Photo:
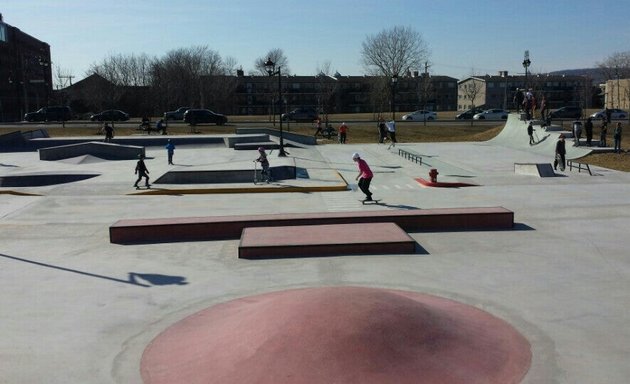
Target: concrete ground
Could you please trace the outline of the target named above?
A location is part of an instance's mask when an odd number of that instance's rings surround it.
[[[194,185],[169,194],[170,185],[154,185],[165,194],[143,195],[133,189],[135,161],[101,161],[89,157],[67,161],[41,162],[36,152],[0,154],[0,176],[45,172],[97,172],[100,176],[72,183],[35,187],[0,187],[0,383],[140,383],[139,363],[146,345],[168,326],[211,305],[240,297],[298,287],[339,286],[381,287],[427,293],[475,306],[509,322],[530,341],[534,358],[524,383],[627,383],[630,376],[630,239],[626,238],[630,222],[630,204],[627,197],[630,174],[592,167],[593,174],[567,170],[544,178],[514,173],[514,163],[551,163],[553,150],[514,144],[528,141],[524,126],[510,118],[504,137],[483,143],[439,143],[401,144],[389,150],[382,144],[330,145],[287,149],[296,165],[306,168],[309,177],[272,183],[277,192],[253,193],[262,185],[245,184],[231,185],[232,193],[204,193],[225,185]],[[419,245],[417,254],[264,260],[237,259],[238,240],[117,246],[109,242],[108,227],[118,219],[290,212],[309,212],[481,206],[503,206],[515,212],[516,227],[512,231],[410,233]],[[236,151],[213,145],[177,147],[174,166],[168,166],[163,147],[147,147],[147,165],[154,179],[171,169],[240,163],[250,168],[256,151]],[[350,156],[357,150],[374,170],[373,195],[384,200],[381,206],[362,206],[354,179],[358,171]],[[430,167],[439,169],[438,180],[474,183],[478,187],[456,188],[425,188],[414,179],[427,178]],[[423,166],[397,156],[399,147],[423,155]],[[305,188],[303,192],[281,193],[287,184]],[[345,192],[334,189],[347,181]]]

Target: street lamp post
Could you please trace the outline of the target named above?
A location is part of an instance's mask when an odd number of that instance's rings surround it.
[[[391,104],[392,120],[395,121],[395,90],[398,80],[398,74],[393,74],[391,80],[392,95]]]
[[[278,96],[280,106],[279,109],[279,120],[280,130],[279,157],[287,157],[287,154],[284,149],[283,134],[282,107],[282,96],[281,73],[281,66],[279,65],[276,72],[275,64],[269,57],[267,61],[264,65],[266,70],[270,76],[278,75]]]
[[[525,89],[529,89],[528,82],[528,68],[531,64],[531,62],[529,58],[529,50],[526,50],[524,54],[524,59],[522,64],[525,69]]]

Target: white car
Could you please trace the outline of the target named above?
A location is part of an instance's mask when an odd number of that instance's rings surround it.
[[[505,110],[501,109],[489,109],[479,113],[475,114],[473,117],[474,120],[506,120],[508,116],[509,112]]]
[[[609,110],[611,114],[611,120],[614,119],[624,119],[628,118],[628,112],[624,111],[620,109],[609,109]],[[593,113],[590,117],[593,119],[601,119],[606,116],[606,109]]]
[[[425,110],[418,110],[402,116],[402,120],[407,121],[423,121],[428,120],[428,121],[437,119],[437,115],[436,112]]]

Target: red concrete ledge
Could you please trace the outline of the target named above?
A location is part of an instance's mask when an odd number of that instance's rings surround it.
[[[238,252],[240,258],[252,259],[259,258],[276,258],[375,254],[409,254],[415,252],[415,242],[407,233],[394,223],[364,223],[356,224],[313,225],[295,226],[245,228],[242,234]]]
[[[450,208],[341,212],[303,213],[192,217],[120,220],[109,227],[110,242],[120,244],[218,240],[240,238],[243,229],[250,227],[259,227],[361,223],[392,222],[409,232],[418,231],[504,229],[512,229],[514,222],[514,212],[502,207],[480,207],[478,208]]]
[[[420,178],[416,178],[415,180],[422,185],[426,187],[430,187],[453,188],[466,187],[479,186],[476,184],[457,182],[434,182]]]

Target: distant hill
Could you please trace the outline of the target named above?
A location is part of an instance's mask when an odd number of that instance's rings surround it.
[[[583,69],[569,69],[550,72],[548,74],[557,75],[585,76],[592,77],[594,85],[602,83],[606,81],[606,80],[602,71],[600,68],[585,68]]]

